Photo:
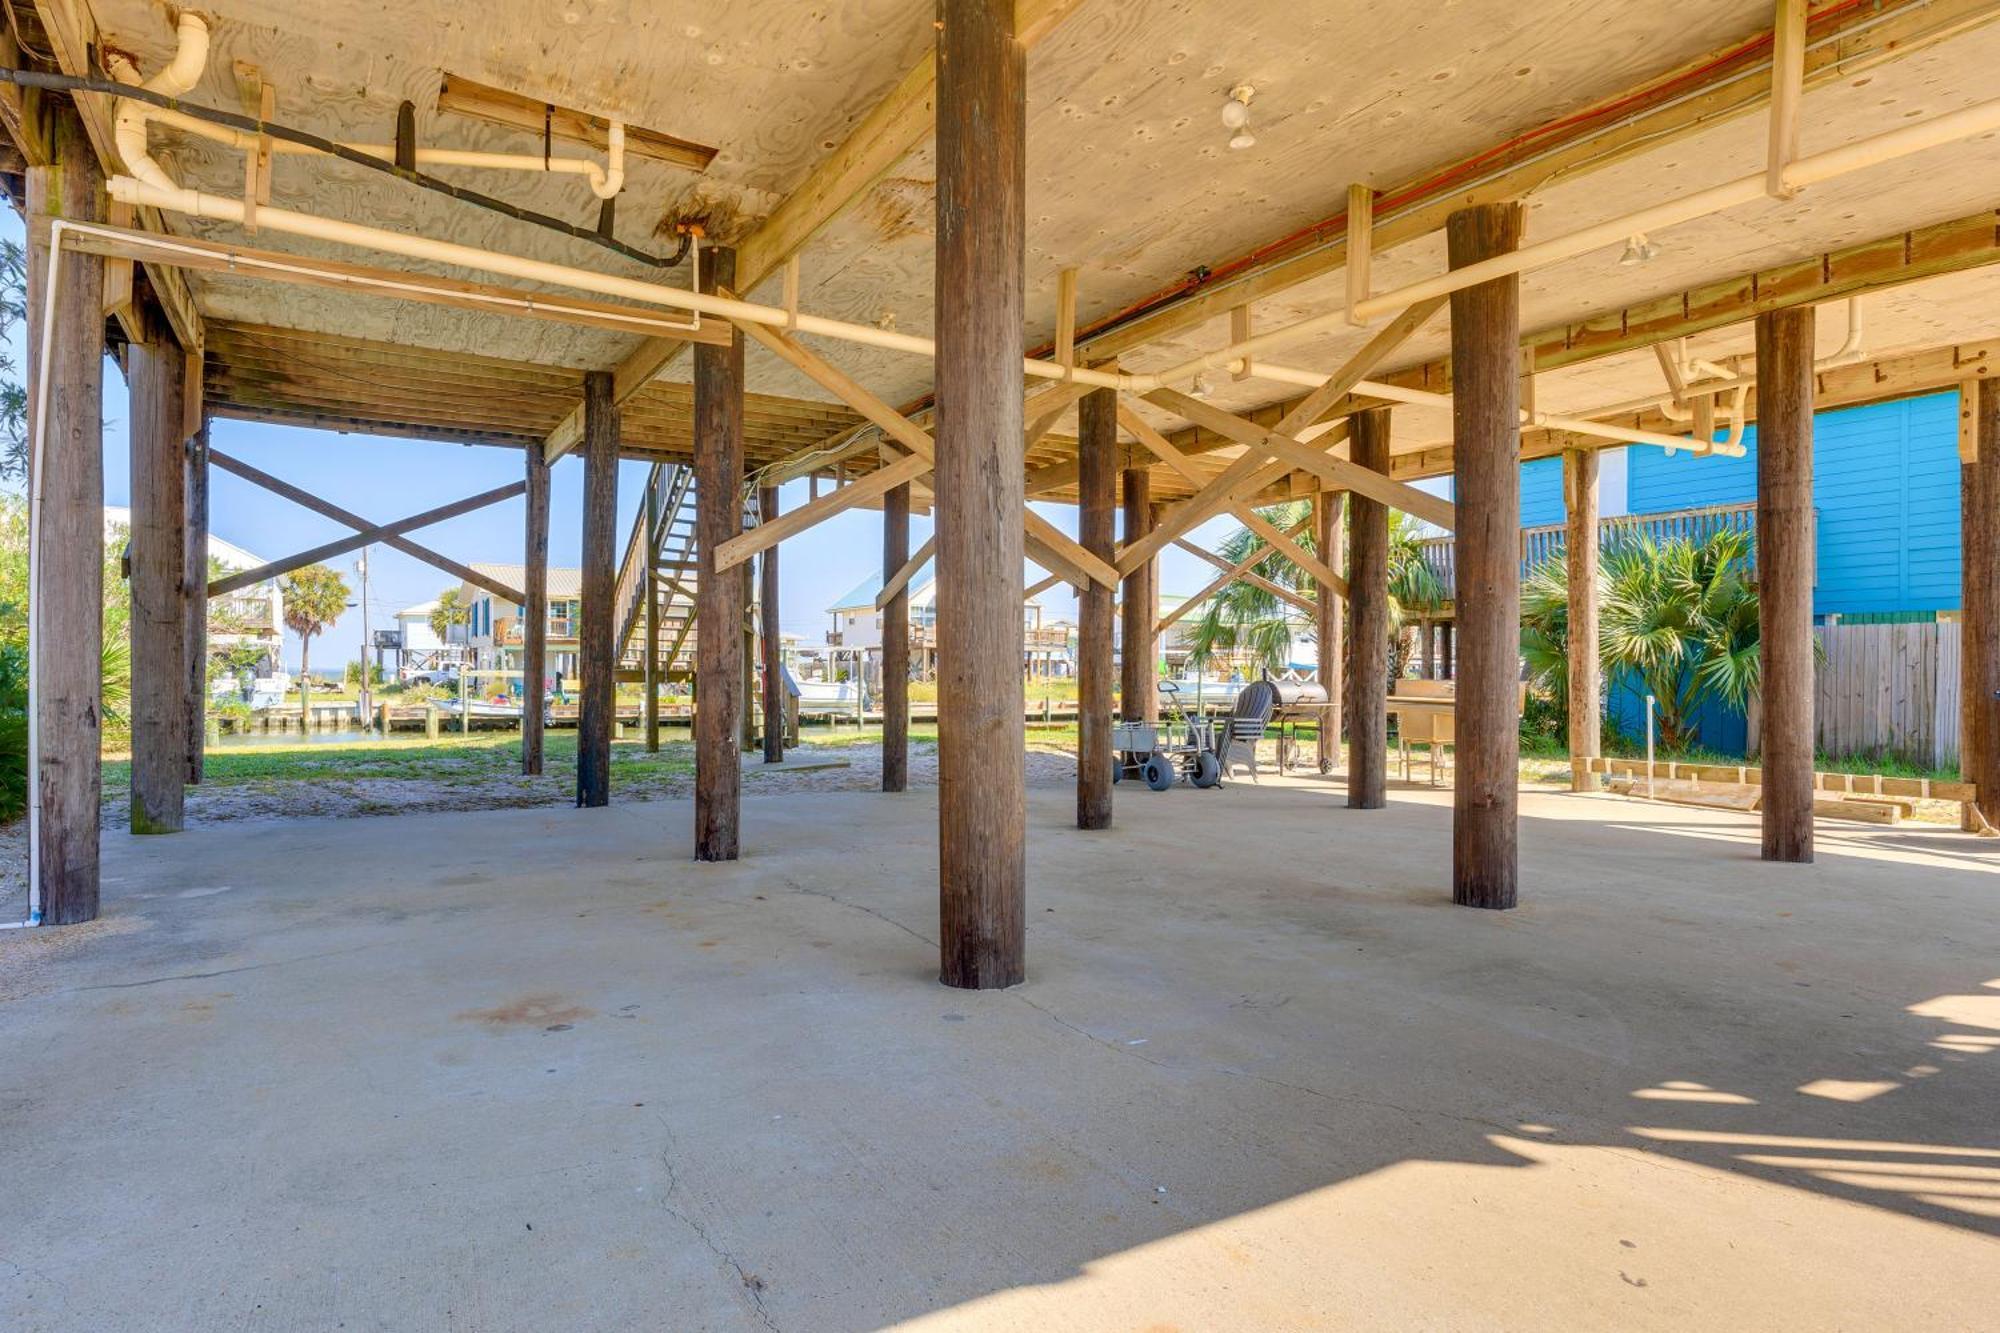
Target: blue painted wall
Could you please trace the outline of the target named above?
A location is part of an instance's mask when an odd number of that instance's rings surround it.
[[[1957,458],[1957,394],[1949,392],[1820,414],[1814,425],[1815,498],[1819,524],[1815,614],[1924,613],[1960,606],[1959,464]],[[1745,431],[1746,456],[1740,459],[1698,459],[1648,448],[1626,449],[1628,510],[1635,514],[1754,502],[1756,495],[1756,429]],[[1539,460],[1523,465],[1523,525],[1558,522],[1563,514],[1559,461]],[[1636,741],[1644,737],[1644,690],[1628,672],[1609,681],[1606,712],[1618,729]],[[1699,744],[1729,754],[1742,754],[1748,732],[1742,715],[1711,704],[1699,713]],[[1553,483],[1539,482],[1536,471],[1554,463]]]
[[[1521,527],[1534,527],[1563,523],[1566,513],[1563,486],[1563,465],[1560,457],[1531,460],[1521,465]]]
[[[1636,744],[1643,744],[1646,722],[1645,689],[1638,676],[1627,669],[1612,674],[1607,684],[1606,715],[1619,732]],[[1747,717],[1709,698],[1697,708],[1695,743],[1704,748],[1735,756],[1743,755],[1747,747]]]
[[[1816,613],[1928,612],[1959,607],[1959,506],[1956,393],[1946,393],[1820,414],[1814,426],[1815,498],[1819,521]],[[1755,501],[1756,429],[1745,434],[1746,456],[1740,459],[1698,459],[1645,448],[1628,451],[1628,497],[1633,513]]]

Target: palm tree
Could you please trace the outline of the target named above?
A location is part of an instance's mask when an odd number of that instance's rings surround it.
[[[1211,598],[1189,636],[1189,662],[1200,670],[1212,665],[1217,656],[1247,652],[1262,670],[1280,671],[1287,665],[1297,612],[1268,586],[1246,579],[1233,580]],[[1312,576],[1274,549],[1246,572],[1252,577],[1305,596],[1313,594]],[[1246,527],[1239,527],[1221,542],[1217,554],[1233,566],[1257,551],[1270,549],[1265,538]],[[1311,501],[1291,501],[1259,511],[1281,530],[1288,531],[1304,519]],[[1317,556],[1317,535],[1309,531],[1300,534],[1300,545]]]
[[[285,576],[283,583],[284,619],[286,626],[300,636],[301,644],[301,692],[302,712],[309,707],[309,641],[334,623],[346,608],[349,590],[341,576],[328,565],[314,564],[293,571]]]
[[[1738,530],[1720,530],[1699,541],[1680,538],[1661,543],[1643,537],[1607,547],[1600,571],[1600,652],[1607,672],[1629,669],[1655,701],[1658,738],[1663,749],[1679,750],[1698,738],[1698,709],[1711,697],[1741,710],[1761,680],[1758,593],[1749,571],[1749,536]],[[1567,575],[1564,559],[1556,555],[1531,572],[1522,589],[1522,652],[1534,683],[1566,709],[1568,664]]]
[[[444,642],[448,639],[450,627],[468,622],[470,606],[461,599],[460,587],[448,587],[439,594],[429,617],[429,625],[439,641]]]
[[[1214,594],[1190,634],[1190,663],[1202,668],[1220,654],[1246,651],[1261,670],[1274,673],[1285,669],[1299,614],[1267,586],[1241,578]],[[1449,599],[1446,588],[1422,557],[1423,529],[1407,515],[1391,509],[1388,576],[1392,640],[1400,637],[1406,610],[1433,610]],[[1273,550],[1247,573],[1310,599],[1317,592],[1313,576],[1281,553]],[[1241,526],[1221,542],[1217,554],[1233,565],[1269,546],[1263,537]],[[1284,502],[1258,511],[1284,532],[1306,518],[1311,501]],[[1316,534],[1309,530],[1300,535],[1299,545],[1318,556]]]

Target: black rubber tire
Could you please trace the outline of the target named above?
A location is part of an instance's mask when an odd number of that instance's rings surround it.
[[[1164,755],[1156,753],[1149,756],[1144,765],[1144,774],[1146,782],[1150,789],[1157,792],[1166,790],[1173,785],[1175,774],[1173,765]]]
[[[1194,787],[1206,789],[1219,786],[1221,781],[1220,764],[1212,752],[1202,751],[1196,757],[1195,768],[1192,780]]]

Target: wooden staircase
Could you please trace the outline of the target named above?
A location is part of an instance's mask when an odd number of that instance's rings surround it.
[[[651,582],[659,619],[659,678],[671,681],[692,679],[694,667],[697,568],[696,553],[696,482],[693,468],[677,464],[654,464],[647,475],[645,497],[628,538],[614,592],[616,634],[619,647],[618,675],[621,680],[643,680],[645,672],[644,613],[650,539],[654,574]],[[747,529],[758,522],[754,498],[746,502],[742,525]]]

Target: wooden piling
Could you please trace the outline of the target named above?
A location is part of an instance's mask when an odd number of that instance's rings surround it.
[[[714,551],[742,530],[744,338],[738,331],[727,346],[699,345],[694,349],[694,441],[697,505],[696,711],[695,854],[697,861],[737,860],[739,846],[741,713],[745,707],[743,634],[749,573],[747,568],[717,572]],[[706,250],[701,284],[705,291],[735,283],[735,253],[724,246]]]
[[[524,588],[521,764],[523,775],[541,775],[544,765],[544,683],[546,674],[548,613],[547,584],[550,509],[549,467],[541,444],[530,442],[525,451],[526,511],[524,539]]]
[[[1378,809],[1386,805],[1389,642],[1388,572],[1389,528],[1387,506],[1357,493],[1350,493],[1348,508],[1348,574],[1346,706],[1348,732],[1347,804],[1350,809]],[[1374,408],[1355,414],[1350,420],[1350,452],[1353,463],[1386,475],[1390,470],[1390,408]]]
[[[1023,49],[1014,34],[1014,0],[941,0],[937,11],[935,312],[937,579],[947,593],[938,606],[941,981],[953,987],[994,988],[1019,984],[1025,978],[1025,721],[1021,710],[1023,513],[1021,360],[1025,216],[1025,85]]]
[[[1317,744],[1318,769],[1323,775],[1331,772],[1338,762],[1345,706],[1344,661],[1344,605],[1332,586],[1318,582],[1316,601],[1317,666],[1320,683],[1326,692],[1329,706],[1321,715]],[[1342,493],[1322,490],[1313,497],[1317,554],[1325,564],[1339,572],[1345,540],[1345,506]]]
[[[882,608],[883,714],[882,791],[905,792],[908,781],[909,683],[909,592],[907,582]],[[883,577],[885,586],[909,559],[909,526],[910,486],[905,483],[886,492],[883,505]]]
[[[184,451],[184,500],[186,541],[184,551],[184,658],[188,673],[185,691],[187,783],[198,784],[203,780],[208,721],[209,684],[207,667],[209,488],[207,423],[199,413],[201,361],[190,357],[183,396],[198,399],[191,415],[200,425],[186,443]]]
[[[1961,740],[1961,774],[1976,787],[1976,825],[2000,826],[2000,687],[2000,382],[1983,379],[1961,391],[1977,394],[1971,456],[1960,464],[1963,491],[1961,671],[1964,717]]]
[[[1112,589],[1092,581],[1079,592],[1078,709],[1077,827],[1089,830],[1109,829],[1113,817],[1112,764],[1114,609]],[[1117,390],[1105,388],[1088,393],[1080,402],[1078,450],[1079,540],[1083,548],[1109,562],[1116,557],[1114,530],[1116,506]]]
[[[1812,448],[1815,314],[1810,306],[1759,313],[1755,325],[1758,408],[1757,467],[1757,565],[1760,601],[1762,820],[1762,858],[1771,862],[1813,861],[1814,657],[1812,610],[1815,558]]]
[[[659,526],[661,519],[661,498],[658,473],[657,469],[648,479],[643,496],[644,524],[640,575],[642,606],[641,635],[642,729],[645,748],[650,753],[657,753],[659,746],[659,709],[661,628],[659,615],[661,591],[659,581]]]
[[[38,582],[33,642],[39,761],[31,777],[40,800],[35,866],[45,921],[58,925],[89,921],[98,915],[100,886],[101,690],[103,532],[102,415],[103,259],[78,252],[64,253],[55,290],[45,290],[51,220],[103,221],[103,176],[83,126],[67,98],[44,98],[50,121],[51,163],[29,167],[27,180],[29,312],[27,384],[38,383],[42,324],[53,319],[47,411],[39,478],[30,478],[30,493],[41,497],[34,523]]]
[[[583,445],[584,475],[582,556],[580,595],[582,621],[579,637],[580,700],[577,749],[577,805],[585,807],[607,806],[610,792],[610,757],[615,705],[615,671],[616,493],[620,422],[610,372],[591,371],[585,377]]]
[[[1568,706],[1568,739],[1574,791],[1597,791],[1601,782],[1588,761],[1600,755],[1602,728],[1602,687],[1599,632],[1599,454],[1594,450],[1568,450],[1564,455],[1566,522]]]
[[[1119,716],[1128,721],[1158,722],[1157,664],[1158,557],[1145,562],[1123,578],[1120,593],[1120,683]],[[1149,471],[1142,467],[1126,469],[1121,477],[1123,540],[1128,545],[1151,532],[1153,521]]]
[[[1505,910],[1516,905],[1518,884],[1519,623],[1520,569],[1519,279],[1510,275],[1455,292],[1450,299],[1453,379],[1454,493],[1457,514],[1454,600],[1459,642],[1455,718],[1453,902],[1467,906]],[[1458,268],[1514,250],[1520,241],[1522,209],[1511,203],[1474,206],[1452,214],[1447,223],[1449,265]]]
[[[127,345],[131,514],[129,594],[131,759],[129,828],[137,835],[179,832],[184,826],[184,787],[188,764],[186,631],[185,412],[183,393],[186,359],[163,317],[142,300],[135,316],[146,336]]]
[[[771,546],[759,556],[760,590],[760,637],[762,649],[762,743],[764,763],[782,763],[784,758],[785,730],[783,662],[781,628],[779,546]],[[779,492],[776,486],[765,486],[759,492],[760,522],[774,521],[779,515]]]

